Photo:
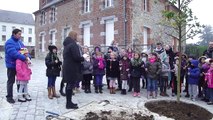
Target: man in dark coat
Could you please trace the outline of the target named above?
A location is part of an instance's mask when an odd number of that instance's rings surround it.
[[[208,58],[213,58],[213,42],[209,42],[209,46],[207,50],[204,51],[203,55],[207,57]]]
[[[73,31],[71,31],[68,36],[64,41],[63,43],[64,47],[63,56],[64,59],[63,64],[63,78],[66,83],[67,83],[66,90],[66,108],[69,109],[77,109],[78,107],[76,103],[75,105],[72,101],[72,89],[74,88],[76,81],[81,79],[82,78],[81,67],[81,62],[85,61],[84,60],[83,55],[82,57],[82,52],[79,46],[76,42],[77,42],[77,33]]]

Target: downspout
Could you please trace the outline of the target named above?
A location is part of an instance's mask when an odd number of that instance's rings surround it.
[[[126,0],[123,0],[123,8],[124,22],[124,43],[126,49],[127,47],[127,16],[126,11],[127,13],[126,8]]]

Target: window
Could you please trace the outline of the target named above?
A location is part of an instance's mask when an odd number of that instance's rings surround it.
[[[150,39],[150,28],[144,27],[143,30],[143,38],[144,50],[145,50],[149,49],[147,48],[149,37]]]
[[[84,0],[84,13],[90,12],[90,0]]]
[[[22,35],[21,40],[23,43],[24,41],[24,37]]]
[[[49,43],[53,45],[55,45],[55,41],[56,43],[55,38],[55,31],[50,31],[50,39]]]
[[[40,36],[39,43],[39,51],[41,52],[45,52],[45,47],[44,38],[44,34],[43,32]]]
[[[143,0],[143,10],[147,12],[149,11],[149,0]]]
[[[29,28],[28,31],[29,34],[32,34],[32,28]]]
[[[2,28],[2,32],[6,32],[6,26],[3,25]]]
[[[113,0],[105,0],[105,8],[113,6]]]
[[[22,26],[21,29],[22,33],[24,33],[24,28]]]
[[[42,11],[41,14],[41,19],[40,24],[43,25],[45,24],[46,15],[45,17],[46,14],[45,11]]]
[[[87,24],[83,25],[83,36],[84,46],[90,46],[90,24]]]
[[[70,28],[68,27],[66,28],[64,28],[63,32],[64,30],[63,35],[63,39],[65,39],[67,37],[70,30]]]
[[[32,37],[28,37],[28,43],[31,43],[32,41]]]
[[[114,39],[114,20],[112,19],[108,20],[106,20],[106,24],[105,27],[106,25],[105,32],[106,32],[105,35],[105,44],[108,46],[110,46],[112,42]]]
[[[51,9],[51,14],[50,21],[52,22],[56,21],[56,9],[57,8],[53,7]]]
[[[6,35],[2,35],[2,41],[6,41]]]
[[[13,26],[12,29],[13,30],[17,27]]]

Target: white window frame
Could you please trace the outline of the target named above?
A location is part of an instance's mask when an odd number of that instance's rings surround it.
[[[22,33],[24,33],[24,27],[22,27],[20,28]]]
[[[57,44],[56,43],[56,32],[57,31],[53,30],[51,31],[50,32],[50,39],[49,43],[53,45]]]
[[[106,46],[110,46],[112,42],[113,41],[115,36],[114,37],[115,32],[115,28],[114,19],[107,19],[109,20],[105,20],[105,44]],[[109,30],[107,29],[111,29],[112,26],[108,26],[108,24],[113,25],[113,30]]]
[[[32,43],[32,38],[33,37],[28,37],[28,43]],[[30,39],[31,38],[31,41],[29,41]]]
[[[2,25],[2,32],[6,32],[6,26],[4,25]]]
[[[143,29],[143,41],[144,47],[142,48],[146,51],[147,50],[148,38],[148,32],[149,28],[145,27]]]
[[[105,8],[112,7],[113,6],[113,2],[115,1],[112,0],[105,0]]]
[[[86,13],[90,12],[90,0],[84,0],[84,13]]]
[[[90,47],[91,43],[91,33],[90,24],[84,24],[83,27],[83,36],[84,46],[86,46]],[[89,32],[89,34],[86,33]],[[87,37],[87,35],[88,35],[88,36]]]
[[[29,28],[28,30],[28,34],[32,34],[32,28]]]
[[[43,11],[41,13],[41,25],[43,25],[47,22],[45,21],[46,19],[46,13],[47,12]]]
[[[55,22],[56,20],[56,9],[57,8],[53,7],[51,9],[51,15],[50,20],[51,22]]]

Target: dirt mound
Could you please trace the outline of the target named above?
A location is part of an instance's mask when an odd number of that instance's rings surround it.
[[[145,103],[145,106],[151,111],[170,118],[174,118],[176,120],[209,120],[213,118],[213,114],[210,113],[210,112],[203,108],[193,104],[183,103],[185,102],[179,102],[179,103],[175,101],[151,101],[153,102],[149,102]]]
[[[100,113],[90,112],[89,112],[86,114],[84,119],[82,120],[154,120],[154,117],[152,116],[141,115],[143,114],[139,112],[140,113],[135,113],[131,115],[130,116],[127,112],[123,111],[116,113],[114,112],[116,111],[101,111]]]

